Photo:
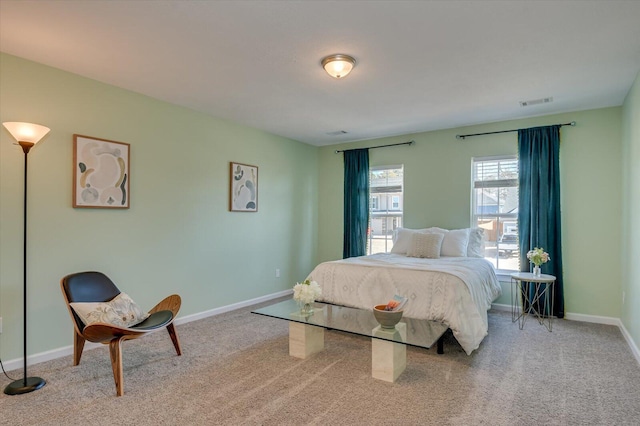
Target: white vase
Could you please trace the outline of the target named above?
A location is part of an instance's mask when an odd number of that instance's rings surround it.
[[[541,271],[540,266],[538,266],[534,265],[533,271],[533,275],[537,277],[539,277],[541,275]]]

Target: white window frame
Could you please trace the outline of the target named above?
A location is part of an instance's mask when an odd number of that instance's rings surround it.
[[[375,195],[370,195],[370,209],[373,210],[378,210],[379,208],[379,196]]]
[[[401,209],[402,204],[401,199],[404,195],[404,165],[387,165],[385,166],[378,166],[370,167],[369,174],[370,183],[369,198],[376,197],[378,201],[378,209],[375,211],[377,219],[383,218],[383,227],[382,231],[387,233],[381,238],[375,239],[379,247],[380,240],[384,240],[384,252],[390,252],[393,245],[392,235],[395,229],[402,226],[403,213]],[[402,180],[399,186],[399,190],[400,195],[395,195],[384,190],[377,192],[371,185],[372,173],[378,171],[391,170],[398,169],[402,170]],[[375,231],[379,232],[374,225],[372,212],[370,210],[369,219],[369,226],[367,238],[367,254],[378,253],[381,250],[373,250],[374,236]],[[392,207],[392,197],[398,197],[397,208]],[[394,184],[390,186],[380,188],[394,188]]]
[[[471,161],[471,226],[474,227],[478,226],[478,219],[482,217],[494,217],[496,220],[496,225],[503,224],[503,228],[514,227],[506,224],[514,221],[517,229],[517,213],[508,213],[500,212],[500,207],[499,203],[495,213],[479,214],[476,204],[476,189],[481,188],[518,188],[518,178],[510,179],[484,180],[486,181],[476,180],[475,169],[476,164],[482,162],[492,162],[504,160],[516,161],[516,165],[518,158],[516,154],[510,155],[474,157]],[[495,241],[484,241],[490,253],[492,246],[495,247],[495,256],[485,258],[492,261],[500,278],[509,277],[511,273],[519,271],[519,261],[514,268],[503,268],[505,261],[500,262],[500,255],[501,249],[499,241],[502,233],[498,226],[496,230]],[[515,255],[517,260],[519,255]],[[480,182],[486,182],[484,185]]]
[[[391,197],[392,200],[391,205],[391,209],[399,209],[400,207],[400,197],[396,195],[395,195]]]

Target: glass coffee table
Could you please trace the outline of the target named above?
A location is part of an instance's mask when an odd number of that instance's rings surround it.
[[[251,311],[253,313],[289,321],[289,352],[291,356],[304,359],[324,349],[324,330],[336,330],[372,338],[372,377],[394,383],[406,367],[406,345],[429,349],[436,343],[439,354],[443,353],[443,336],[449,327],[439,322],[408,318],[404,318],[392,329],[382,328],[373,315],[373,311],[315,302],[312,314],[302,314],[298,305],[291,299]]]

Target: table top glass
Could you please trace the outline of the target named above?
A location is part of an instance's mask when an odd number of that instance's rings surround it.
[[[301,315],[299,306],[292,298],[278,303],[254,310],[253,313],[309,325],[321,327],[394,342],[424,348],[429,348],[438,341],[449,327],[439,322],[402,317],[395,329],[382,329],[373,315],[373,311],[315,302],[313,306],[314,312],[310,315]]]

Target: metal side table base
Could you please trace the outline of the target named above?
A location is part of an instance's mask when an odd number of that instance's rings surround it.
[[[511,274],[511,281],[512,322],[518,321],[519,327],[522,331],[529,315],[535,316],[539,324],[545,326],[549,332],[552,332],[552,326],[556,276],[543,274],[537,276],[531,273],[525,273],[524,272]],[[535,308],[540,305],[541,313]]]

